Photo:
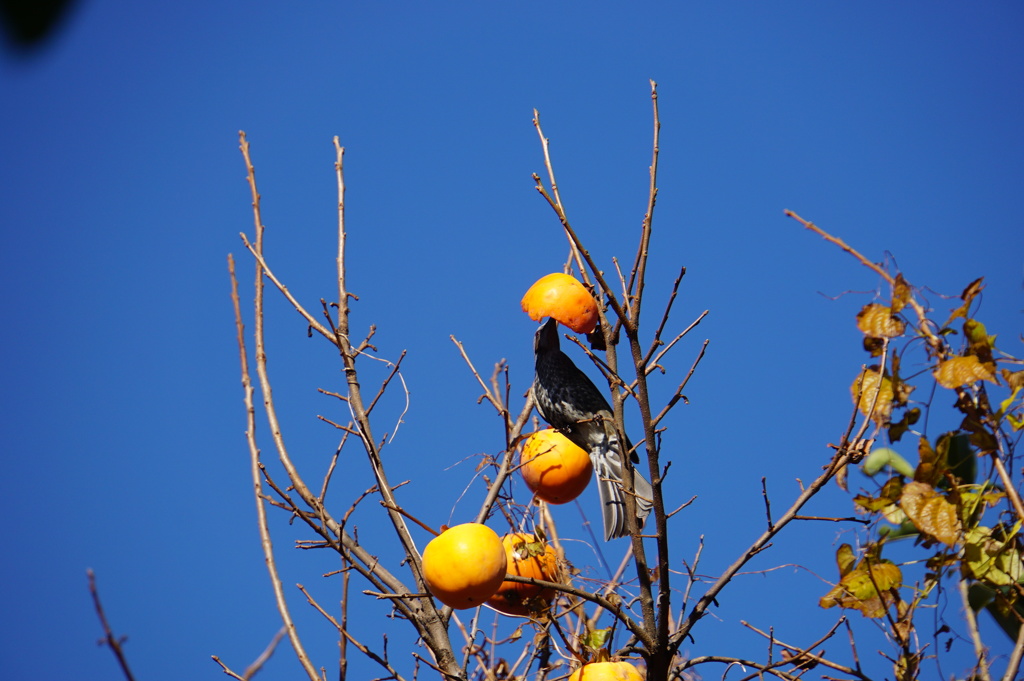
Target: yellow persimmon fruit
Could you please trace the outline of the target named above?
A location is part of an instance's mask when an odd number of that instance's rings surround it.
[[[644,677],[636,667],[628,662],[622,661],[618,662],[598,662],[587,664],[579,668],[569,677],[568,681],[644,681]]]
[[[520,471],[528,488],[540,499],[553,504],[564,504],[576,499],[584,490],[592,479],[593,466],[589,456],[586,452],[556,430],[549,428],[533,433],[525,443],[522,450]]]
[[[557,557],[554,548],[545,542],[538,540],[534,535],[525,533],[511,533],[502,538],[502,543],[506,552],[508,574],[548,581],[557,581],[558,576]],[[525,616],[544,609],[554,597],[555,593],[553,589],[517,582],[505,581],[500,586],[497,592],[487,601],[488,605],[501,612],[511,615]]]
[[[598,319],[598,306],[596,300],[584,286],[572,276],[561,273],[554,273],[542,277],[529,288],[521,302],[522,309],[534,320],[539,322],[545,317],[551,317],[578,333],[590,333],[595,329]]]
[[[423,574],[430,592],[441,602],[455,609],[466,609],[481,605],[498,590],[506,574],[507,562],[506,553],[501,541],[495,532],[486,526],[478,523],[467,523],[447,529],[428,543],[424,550],[422,560]]]

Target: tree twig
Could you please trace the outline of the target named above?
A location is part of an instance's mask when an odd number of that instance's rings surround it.
[[[135,681],[122,647],[126,637],[116,637],[108,621],[101,603],[94,573],[92,569],[87,569],[87,574],[89,585],[89,590],[93,601],[94,607],[104,632],[104,638],[99,642],[108,646],[115,656],[127,681]]]
[[[978,681],[991,681],[987,660],[987,650],[981,638],[976,617],[969,601],[967,580],[961,577],[957,581],[969,634],[974,648],[976,659],[976,669]],[[1009,678],[1013,678],[1012,674]]]
[[[277,569],[263,498],[259,451],[255,433],[255,410],[253,400],[253,389],[249,372],[242,319],[233,259],[229,255],[229,270],[232,288],[231,298],[234,307],[240,358],[244,399],[247,417],[246,438],[249,446],[252,481],[257,512],[257,523],[263,552],[279,612],[298,660],[311,681],[321,681],[305,651],[289,611]],[[257,243],[262,244],[262,223],[259,216],[259,196],[256,190],[254,172],[248,155],[248,145],[242,132],[241,137],[243,154],[249,171],[248,176],[253,195],[255,220],[257,224]],[[257,265],[256,331],[257,362],[259,366],[261,357],[265,358],[262,334],[262,279],[260,267]],[[269,400],[269,394],[264,389],[265,400]]]

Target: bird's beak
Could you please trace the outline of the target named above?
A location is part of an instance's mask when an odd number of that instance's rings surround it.
[[[536,333],[535,338],[535,353],[543,351],[556,350],[559,348],[559,342],[557,322],[554,318],[549,318]]]

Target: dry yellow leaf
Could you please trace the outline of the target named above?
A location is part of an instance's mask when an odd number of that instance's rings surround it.
[[[951,389],[981,380],[987,380],[995,383],[995,363],[982,363],[974,354],[963,357],[957,357],[941,362],[935,370],[934,375],[938,383],[943,387]]]
[[[882,376],[876,368],[869,368],[856,378],[851,387],[852,397],[862,414],[868,415],[874,402],[874,410],[870,414],[871,418],[880,425],[888,422],[891,416],[894,394],[891,380],[887,377]]]
[[[894,315],[891,308],[877,303],[872,303],[865,306],[857,315],[857,326],[867,336],[877,338],[892,338],[902,335],[905,329],[905,323]]]
[[[919,531],[952,547],[963,534],[956,507],[930,485],[916,481],[904,485],[900,500],[900,505],[904,512]]]

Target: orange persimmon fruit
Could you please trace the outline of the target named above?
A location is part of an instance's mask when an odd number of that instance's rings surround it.
[[[584,490],[592,479],[593,465],[588,454],[555,429],[548,428],[536,432],[527,439],[522,450],[520,471],[528,488],[540,499],[553,504],[564,504],[576,499]]]
[[[429,542],[423,552],[422,563],[424,578],[431,593],[441,602],[455,609],[467,609],[481,605],[498,590],[506,574],[507,564],[506,552],[497,534],[485,525],[474,523],[466,523],[449,528]]]
[[[558,576],[557,557],[554,548],[531,534],[523,533],[511,533],[502,538],[502,543],[506,552],[508,574],[548,581],[557,581]],[[524,616],[544,610],[554,597],[555,593],[553,589],[517,582],[505,581],[486,603],[498,611],[511,615]]]
[[[597,662],[586,664],[578,669],[570,675],[568,681],[643,681],[644,677],[635,666],[625,661],[613,662]]]
[[[598,305],[591,293],[574,277],[561,273],[554,273],[542,277],[530,287],[522,299],[521,307],[532,319],[539,322],[545,317],[551,317],[578,333],[591,333],[595,329],[598,319]]]

